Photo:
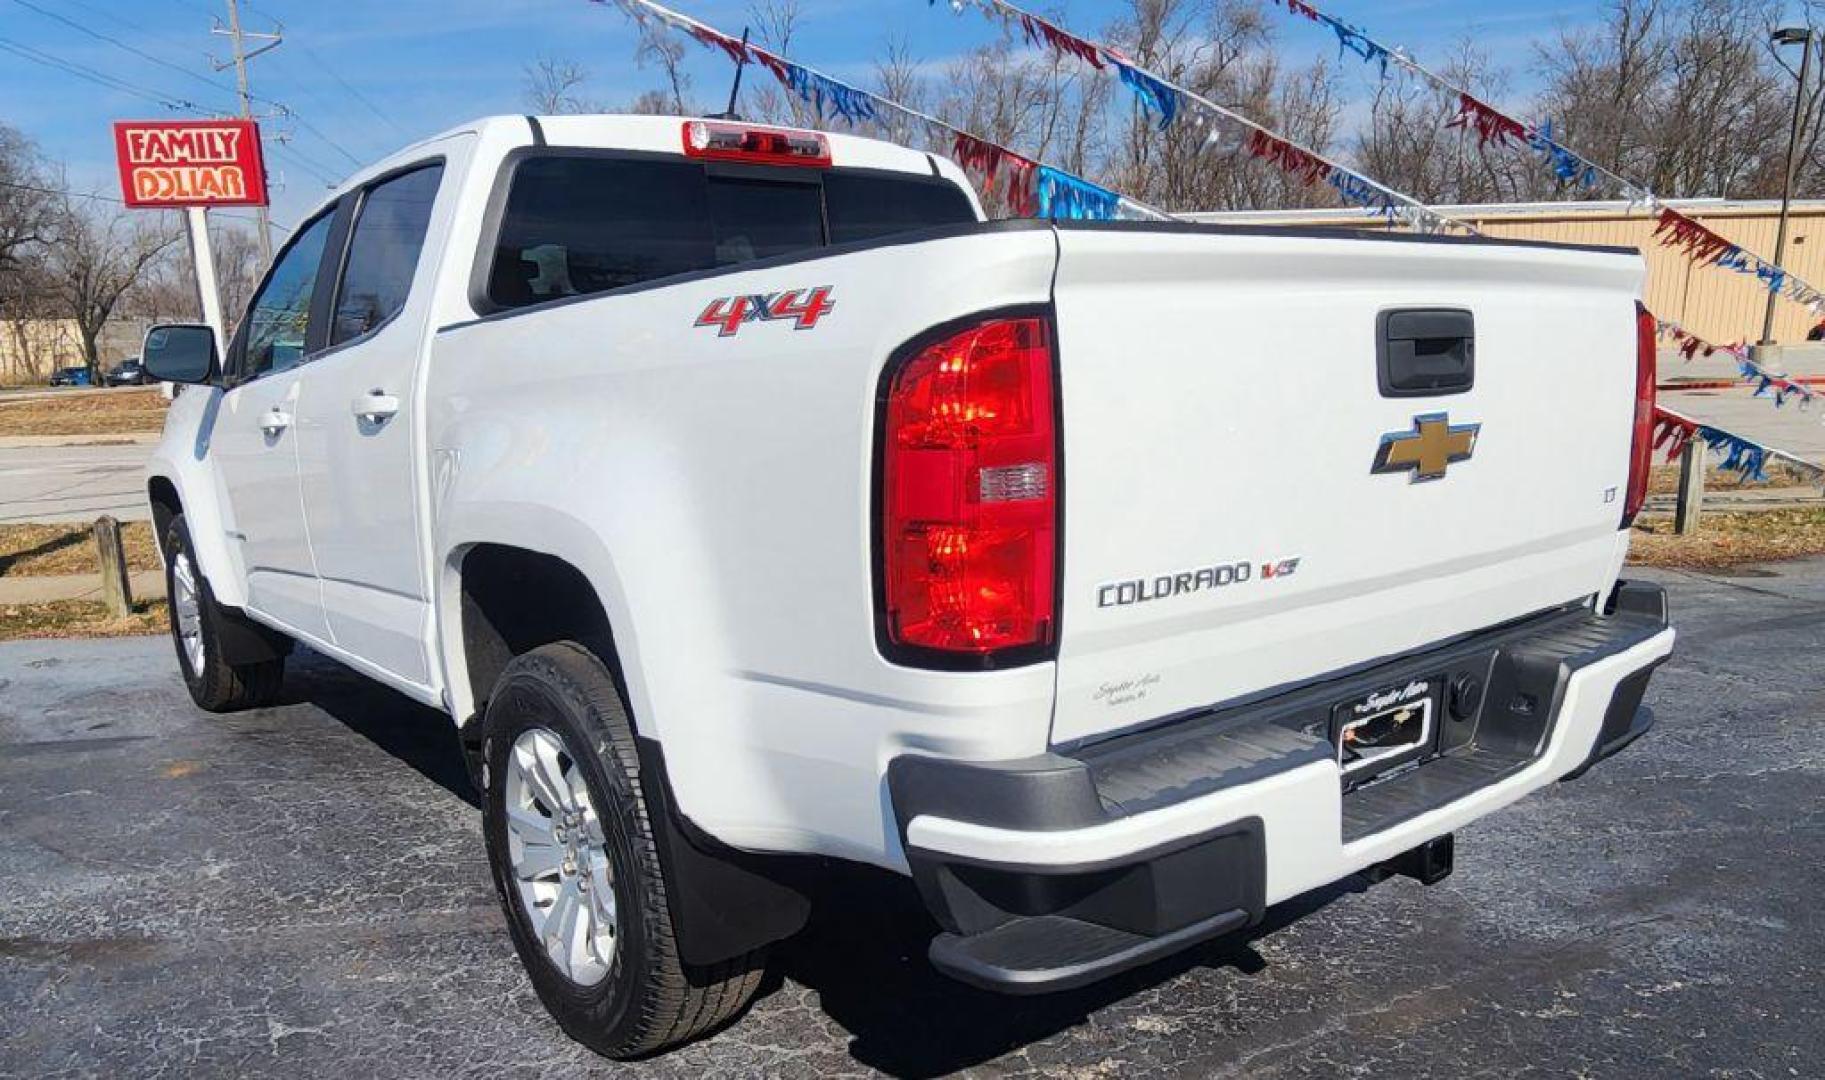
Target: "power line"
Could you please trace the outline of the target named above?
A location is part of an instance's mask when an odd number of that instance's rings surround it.
[[[287,142],[275,140],[274,151],[292,159],[306,172],[320,181],[327,187],[335,187],[339,180],[332,177],[332,170],[298,150]]]
[[[300,44],[300,47],[308,57],[316,61],[322,70],[326,74],[373,114],[403,136],[408,133],[392,116],[375,105],[367,96],[350,84],[322,57],[308,46]]]
[[[52,195],[60,197],[73,198],[104,202],[116,205],[126,205],[122,199],[97,193],[89,193],[22,183],[0,180],[0,187]],[[248,215],[211,208],[210,213],[217,216],[245,221],[256,220]],[[293,231],[292,227],[276,222],[270,222],[275,227],[287,233]]]
[[[143,25],[124,18],[112,12],[97,8],[80,0],[65,0],[68,4],[104,18],[124,28],[149,35],[153,33]]]
[[[29,0],[12,0],[18,5],[149,62],[184,75],[223,94],[236,94],[236,89],[102,32],[82,22],[47,9]],[[248,92],[248,97],[276,109],[285,118],[294,122],[356,165],[362,165],[363,161],[284,102]],[[207,10],[188,4],[202,12]],[[132,25],[115,18],[124,25]]]
[[[27,0],[12,0],[18,5],[60,23],[97,40],[107,43],[159,66],[176,72],[204,84],[221,93],[234,94],[231,87],[122,41],[117,38],[94,29],[83,23],[37,5]]]
[[[156,91],[62,58],[48,52],[7,39],[0,38],[0,48],[38,64],[62,71],[106,88],[140,97],[173,110],[200,113],[206,112],[187,100],[172,98]]]

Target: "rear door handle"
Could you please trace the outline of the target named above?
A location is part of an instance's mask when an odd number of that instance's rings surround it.
[[[289,428],[292,422],[292,415],[277,407],[273,407],[261,416],[258,426],[262,432],[269,436],[277,436]]]
[[[386,394],[381,389],[375,389],[355,399],[351,404],[351,411],[359,420],[371,424],[378,424],[396,415],[401,407],[397,397]]]

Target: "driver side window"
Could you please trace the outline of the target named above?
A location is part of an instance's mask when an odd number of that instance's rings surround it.
[[[245,347],[238,366],[240,377],[245,379],[290,368],[302,360],[310,327],[312,298],[322,257],[332,227],[333,213],[326,212],[305,227],[273,267],[268,279],[250,308],[246,320]]]

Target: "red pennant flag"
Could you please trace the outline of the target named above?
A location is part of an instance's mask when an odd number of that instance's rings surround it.
[[[1498,146],[1506,146],[1511,139],[1520,142],[1527,141],[1528,132],[1526,126],[1468,94],[1460,94],[1460,106],[1458,115],[1447,123],[1446,127],[1473,127],[1479,138],[1479,145],[1485,146],[1493,140]]]
[[[1332,167],[1316,156],[1264,131],[1257,129],[1251,132],[1247,148],[1252,156],[1268,161],[1288,173],[1297,177],[1308,186],[1328,176]]]

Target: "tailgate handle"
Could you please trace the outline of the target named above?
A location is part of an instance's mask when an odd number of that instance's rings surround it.
[[[1472,388],[1474,376],[1474,322],[1472,313],[1466,309],[1395,309],[1382,311],[1378,317],[1377,334],[1378,380],[1382,397],[1437,396],[1464,392]]]

